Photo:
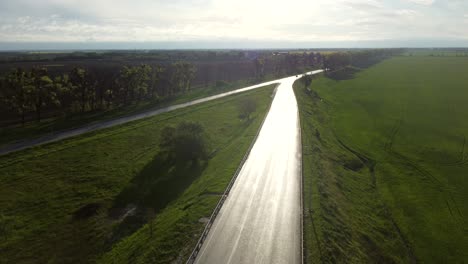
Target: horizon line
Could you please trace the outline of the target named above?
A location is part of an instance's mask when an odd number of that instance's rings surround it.
[[[404,48],[408,49],[412,48],[431,49],[458,48],[463,49],[468,48],[468,39],[400,39],[378,40],[361,40],[339,41],[279,41],[257,40],[218,40],[204,40],[176,41],[0,41],[0,52],[29,51],[68,51],[79,50],[83,51],[128,50],[282,50],[339,49],[377,49]]]

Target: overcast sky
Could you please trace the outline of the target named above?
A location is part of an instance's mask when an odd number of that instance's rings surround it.
[[[149,43],[159,42],[189,48],[197,43],[222,43],[233,48],[237,46],[261,45],[298,45],[297,43],[353,43],[393,43],[389,46],[405,45],[407,43],[421,44],[425,46],[443,46],[445,42],[460,45],[468,44],[468,0],[288,0],[284,1],[268,0],[90,0],[0,0],[0,42],[39,42],[102,43],[120,42]]]

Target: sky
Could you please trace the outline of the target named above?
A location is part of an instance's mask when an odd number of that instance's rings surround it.
[[[0,0],[0,49],[21,49],[36,48],[41,49],[67,47],[112,48],[232,48],[345,47],[376,46],[376,47],[413,46],[433,47],[442,46],[468,46],[468,0],[290,0],[286,1],[270,0],[71,0]]]

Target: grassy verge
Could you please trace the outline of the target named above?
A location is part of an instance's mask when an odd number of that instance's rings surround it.
[[[352,79],[337,81],[322,77],[314,80],[312,86],[306,89],[297,81],[295,89],[300,109],[303,140],[303,160],[306,259],[308,263],[321,262],[336,262],[359,263],[369,262],[400,263],[422,262],[433,263],[460,263],[468,258],[466,251],[468,226],[464,217],[468,213],[467,200],[468,181],[464,177],[468,171],[465,137],[468,133],[467,112],[468,91],[465,89],[468,79],[464,73],[468,67],[468,59],[452,57],[398,57],[384,62],[356,74]]]
[[[123,107],[116,108],[104,111],[89,112],[82,114],[71,114],[61,117],[44,119],[39,123],[34,121],[26,123],[25,126],[17,125],[4,127],[0,127],[0,146],[17,141],[34,138],[38,137],[45,134],[66,130],[101,121],[109,120],[120,117],[134,114],[153,109],[162,108],[170,105],[183,103],[236,89],[251,85],[256,82],[252,79],[229,82],[222,82],[218,84],[212,84],[205,87],[197,87],[186,93],[174,96],[151,101],[147,101]]]
[[[194,106],[78,137],[0,157],[0,185],[2,189],[0,196],[1,219],[0,260],[7,263],[92,263],[97,261],[107,263],[165,263],[186,258],[195,244],[204,225],[203,218],[209,216],[219,197],[228,183],[256,133],[271,101],[273,86]],[[210,160],[199,164],[168,164],[163,162],[159,148],[159,132],[167,125],[175,125],[186,120],[198,122],[205,128],[205,134],[209,144]],[[248,96],[257,102],[257,109],[250,122],[239,120],[238,104]]]

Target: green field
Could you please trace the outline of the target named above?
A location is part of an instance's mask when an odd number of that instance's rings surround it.
[[[199,237],[205,223],[199,219],[209,216],[255,136],[272,100],[273,85],[261,89],[232,96],[93,133],[0,157],[0,263],[166,263],[187,258]],[[198,122],[204,127],[210,155],[208,161],[195,164],[165,163],[159,148],[160,132],[167,125],[174,125],[187,120]],[[257,110],[251,116],[251,120],[240,120],[238,106],[245,98],[253,98],[257,103]],[[146,214],[149,208],[154,210],[155,214]]]
[[[405,56],[409,56],[428,57],[468,57],[468,49],[463,48],[455,49],[429,49],[423,48],[425,49],[409,49],[402,55]]]
[[[308,91],[299,81],[294,85],[299,104],[303,134],[303,160],[306,259],[308,263],[322,262],[375,263],[410,262],[437,263],[464,263],[468,258],[468,224],[465,218],[468,214],[468,148],[466,142],[468,128],[468,58],[458,57],[445,57],[414,56],[393,58],[358,73],[352,79],[339,81],[323,77],[315,79]]]

